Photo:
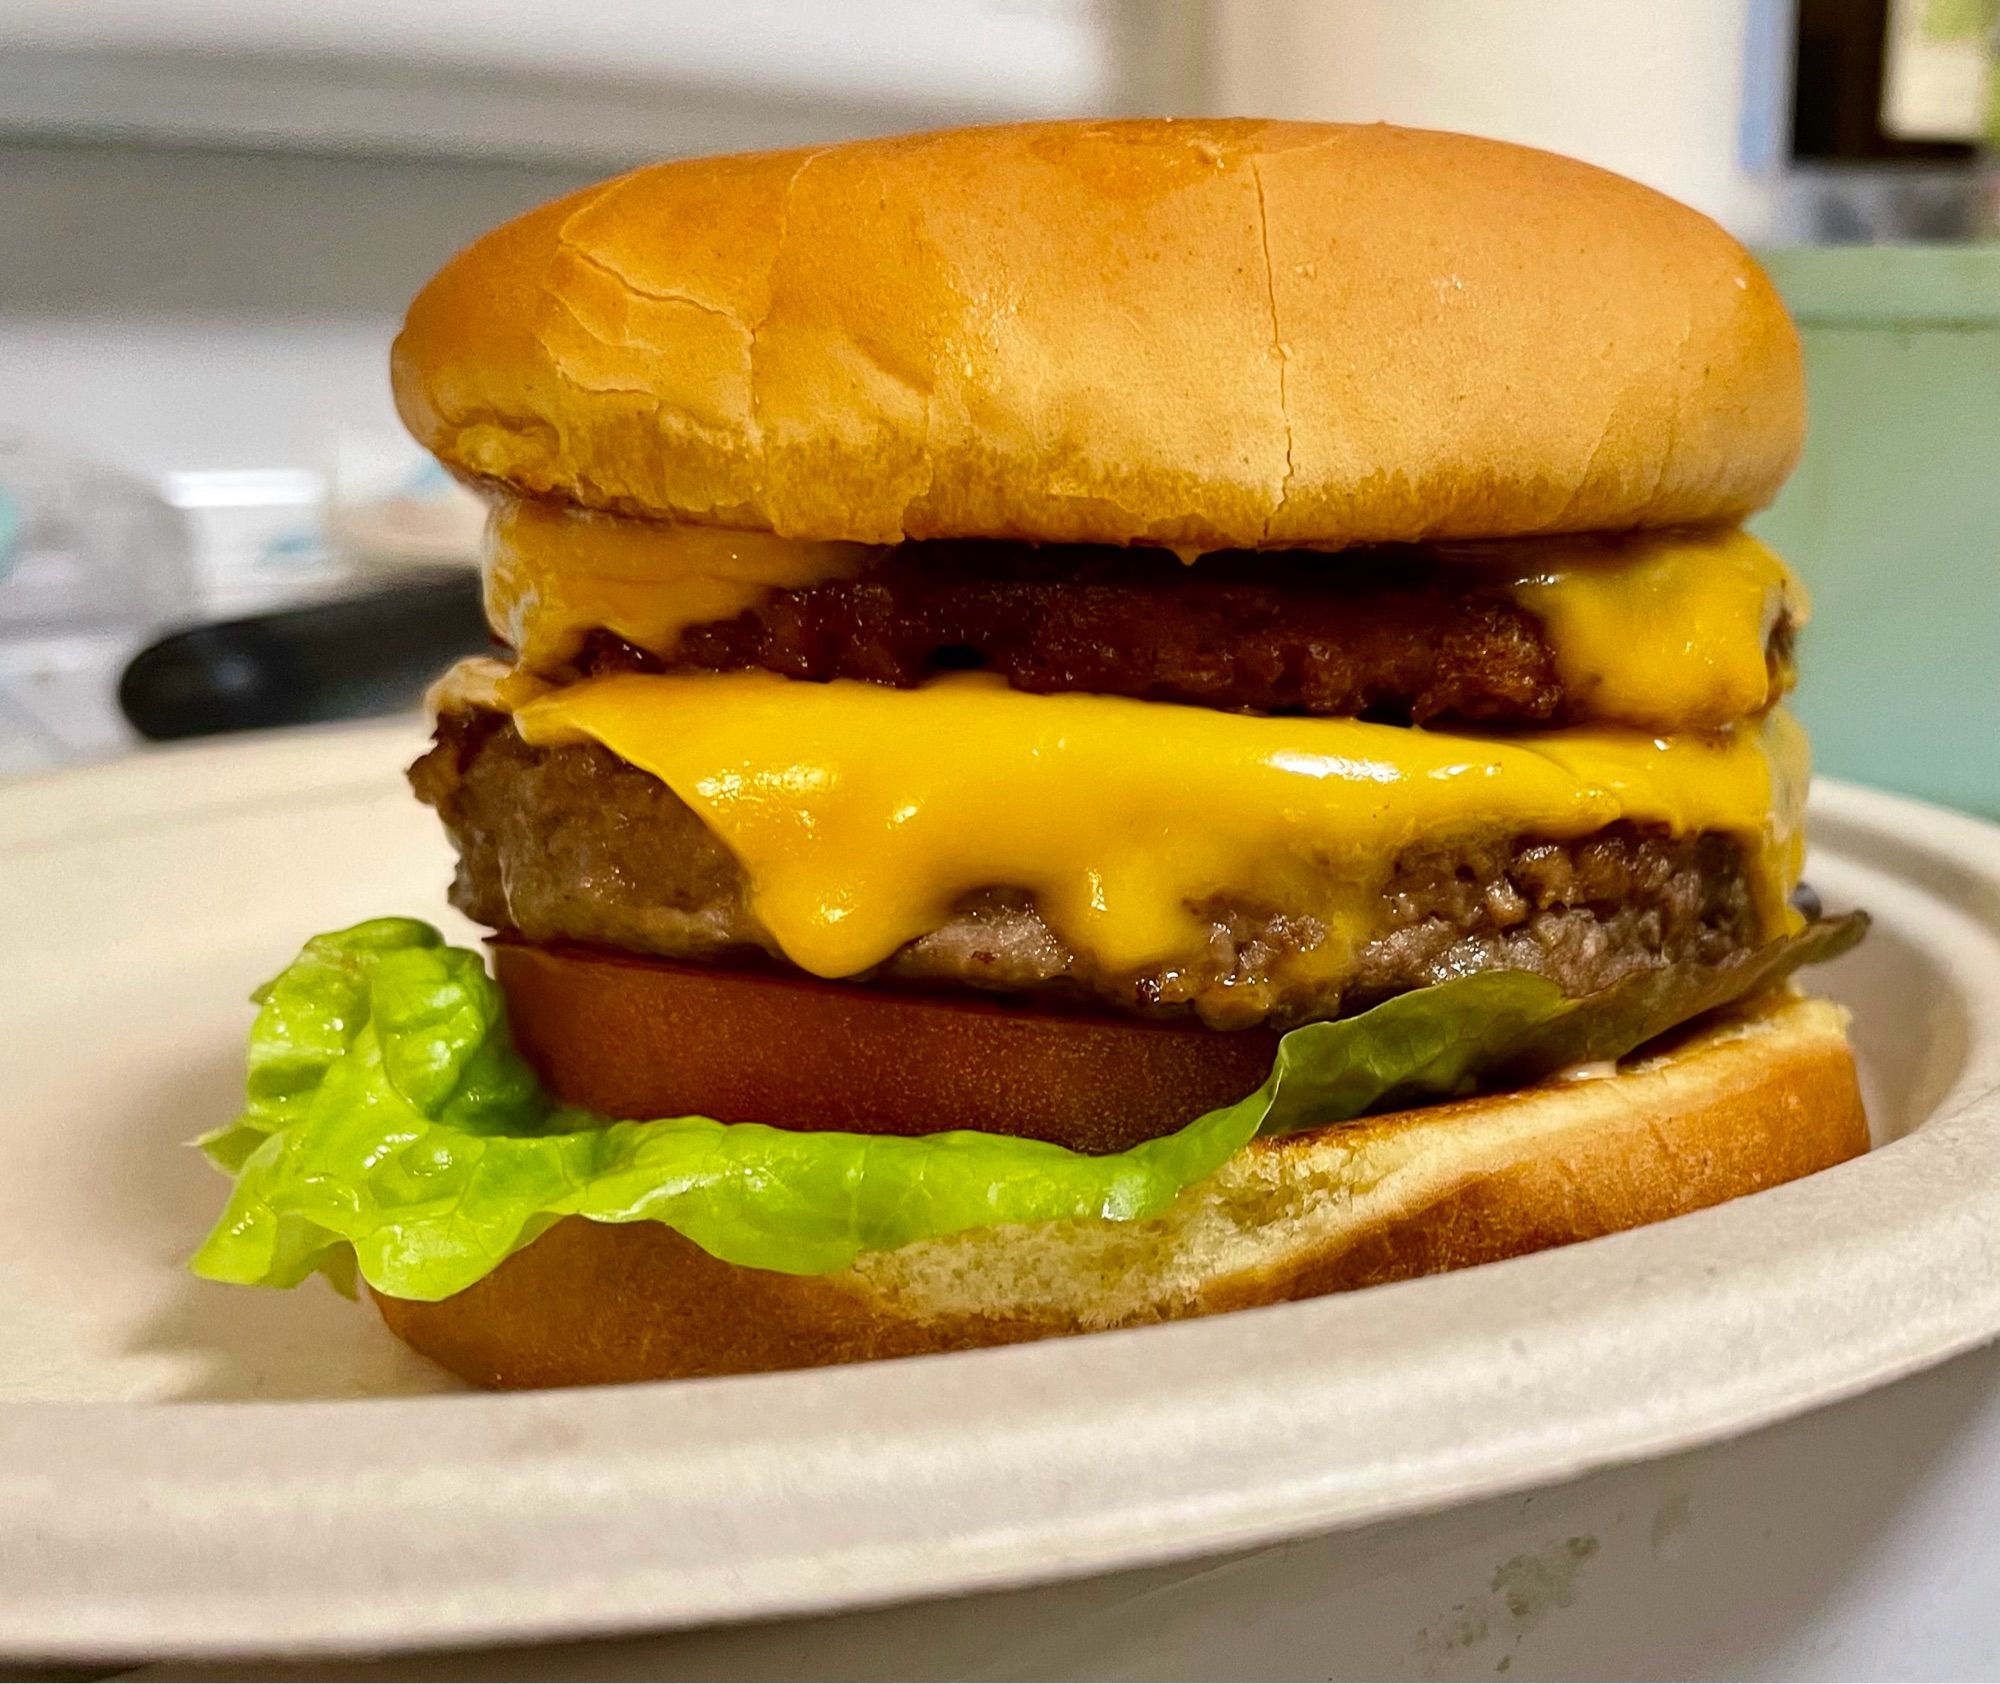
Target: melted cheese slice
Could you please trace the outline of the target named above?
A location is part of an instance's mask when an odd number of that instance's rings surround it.
[[[1508,579],[1511,595],[1542,622],[1559,673],[1579,714],[1665,730],[1719,725],[1763,710],[1774,697],[1766,645],[1781,614],[1802,625],[1809,606],[1801,583],[1769,549],[1740,530],[1634,536],[1618,540],[1538,541]],[[1787,671],[1779,675],[1780,691],[1791,681]]]
[[[489,623],[532,673],[558,672],[577,654],[589,632],[601,628],[653,653],[669,654],[687,626],[731,619],[778,589],[792,589],[861,572],[879,552],[864,545],[795,541],[764,532],[627,519],[516,499],[501,499],[489,516],[484,573],[485,607]]]
[[[1716,727],[1764,709],[1772,697],[1766,642],[1781,613],[1804,620],[1805,595],[1781,561],[1757,541],[1734,530],[1653,534],[1620,539],[1535,539],[1451,550],[1472,581],[1506,591],[1543,623],[1558,672],[1586,717],[1665,731]],[[495,506],[487,537],[486,602],[489,621],[530,672],[560,677],[591,631],[602,628],[655,655],[668,656],[688,626],[731,619],[774,592],[857,575],[883,553],[867,546],[782,539],[771,534],[618,518],[505,499]]]
[[[611,677],[504,697],[524,738],[542,744],[590,739],[662,780],[722,838],[745,870],[755,912],[793,962],[823,977],[854,975],[944,922],[964,895],[988,887],[1026,888],[1056,934],[1112,971],[1137,971],[1195,960],[1209,937],[1201,905],[1217,897],[1316,915],[1329,932],[1314,958],[1333,971],[1368,937],[1382,886],[1396,857],[1414,845],[1527,834],[1571,838],[1623,819],[1739,835],[1751,845],[1766,927],[1787,927],[1786,895],[1797,878],[1806,765],[1803,735],[1784,713],[1728,731],[1661,738],[1607,728],[1493,740],[1349,721],[1263,717],[1089,695],[1030,696],[975,674],[904,692],[856,682],[801,684],[760,672]]]

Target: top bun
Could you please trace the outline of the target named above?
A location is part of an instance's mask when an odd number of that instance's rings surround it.
[[[1143,120],[1018,125],[651,166],[527,214],[460,253],[417,297],[392,355],[397,406],[415,436],[460,474],[594,508],[836,540],[972,537],[1214,548],[1493,538],[1732,521],[1770,500],[1797,457],[1804,418],[1797,336],[1766,276],[1734,240],[1702,215],[1635,183],[1565,158],[1498,142],[1387,126]]]

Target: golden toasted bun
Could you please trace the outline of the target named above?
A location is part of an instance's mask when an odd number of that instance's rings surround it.
[[[392,357],[397,405],[415,436],[459,473],[596,507],[817,538],[879,542],[950,536],[1212,548],[1507,536],[1732,521],[1770,499],[1796,459],[1804,414],[1798,339],[1767,278],[1736,242],[1703,216],[1632,182],[1565,158],[1492,141],[1384,126],[1148,120],[1020,125],[653,166],[540,209],[485,237],[453,260],[416,299]]]
[[[800,1277],[724,1265],[662,1226],[564,1220],[474,1288],[436,1304],[377,1297],[384,1319],[406,1342],[468,1380],[503,1388],[603,1383],[798,1367],[955,1349],[1141,1324],[1322,1294],[1477,1264],[1668,1218],[1808,1174],[1864,1152],[1869,1141],[1842,1011],[1826,1002],[1777,995],[1756,1010],[1613,1075],[1389,1115],[1311,1133],[1257,1141],[1151,1222],[1091,1221],[973,1231],[869,1255],[835,1276]]]

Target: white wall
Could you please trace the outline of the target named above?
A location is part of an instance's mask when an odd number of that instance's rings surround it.
[[[314,5],[255,0],[7,0],[0,8],[0,131],[152,142],[590,161],[604,167],[678,153],[742,150],[949,122],[989,121],[1099,106],[1111,91],[1115,38],[1100,0],[603,0],[581,8],[570,0],[320,0]]]
[[[1752,152],[1763,150],[1785,86],[1789,7],[1780,0],[1214,0],[1212,105],[1218,110],[1287,117],[1392,122],[1470,131],[1568,153],[1635,177],[1699,207],[1743,234],[1757,235],[1768,214],[1771,182],[1740,164],[1747,93]]]
[[[386,346],[408,298],[451,252],[500,220],[589,180],[593,171],[19,144],[0,148],[0,425],[58,438],[112,463],[146,472],[318,465],[336,428],[394,426],[387,393]]]

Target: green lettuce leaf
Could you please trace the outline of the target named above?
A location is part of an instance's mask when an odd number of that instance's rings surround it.
[[[563,1216],[664,1223],[725,1262],[798,1274],[835,1272],[861,1253],[982,1226],[1092,1218],[1134,1221],[1157,1213],[1257,1135],[1339,1123],[1378,1108],[1464,1094],[1497,1073],[1521,1082],[1582,1061],[1616,1057],[1689,1016],[1762,988],[1805,960],[1826,957],[1860,937],[1859,915],[1821,925],[1728,966],[1647,973],[1577,1000],[1525,972],[1480,973],[1397,997],[1353,1018],[1307,1026],[1283,1037],[1270,1075],[1256,1093],[1124,1152],[1092,1157],[1040,1142],[959,1130],[918,1137],[802,1132],[693,1117],[617,1123],[552,1101],[511,1044],[502,996],[477,953],[446,946],[436,931],[414,920],[382,919],[316,938],[258,995],[243,1115],[199,1142],[236,1183],[225,1212],[192,1261],[196,1273],[222,1281],[290,1287],[317,1270],[350,1285],[352,1270],[394,1297],[435,1301],[469,1287]]]

